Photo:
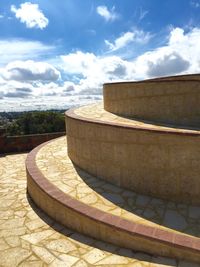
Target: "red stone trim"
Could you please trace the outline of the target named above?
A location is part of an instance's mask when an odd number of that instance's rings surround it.
[[[151,128],[152,127],[147,128],[140,126],[132,125],[128,125],[118,122],[108,122],[95,119],[87,118],[76,114],[75,111],[75,110],[79,108],[72,108],[65,112],[65,117],[76,120],[88,123],[111,127],[115,127],[124,129],[128,129],[146,132],[151,132],[161,134],[166,134],[175,135],[188,136],[199,137],[200,135],[200,130],[196,130],[184,129],[188,131],[181,131],[181,129],[180,127],[178,131],[176,131],[176,128],[163,129],[159,129]]]
[[[38,186],[41,190],[51,198],[58,202],[64,206],[83,216],[87,217],[91,220],[97,221],[103,224],[111,227],[115,230],[119,230],[125,233],[158,243],[166,245],[175,249],[175,248],[183,250],[183,255],[187,251],[189,251],[198,255],[200,252],[200,238],[193,237],[178,233],[174,232],[170,232],[166,230],[148,226],[136,223],[130,221],[97,209],[81,202],[73,198],[66,194],[49,182],[45,176],[41,172],[37,166],[36,161],[36,157],[39,150],[47,144],[53,141],[49,141],[42,144],[30,152],[27,157],[26,162],[26,166],[27,174]]]

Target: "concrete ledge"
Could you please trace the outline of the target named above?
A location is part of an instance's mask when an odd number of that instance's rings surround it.
[[[104,179],[119,186],[127,188],[136,192],[161,198],[191,204],[200,204],[200,179],[199,175],[200,171],[200,149],[198,145],[200,141],[200,132],[198,131],[163,128],[146,126],[134,125],[118,122],[101,120],[97,116],[92,119],[77,114],[77,110],[66,111],[66,117],[68,141],[68,154],[72,161],[88,172],[96,176]]]
[[[152,121],[163,124],[167,123],[176,125],[197,127],[200,128],[200,111],[199,107],[200,103],[200,74],[188,75],[169,77],[148,80],[136,82],[127,82],[104,84],[104,109],[119,115],[131,117],[137,119]]]
[[[156,255],[166,256],[195,261],[200,263],[200,239],[189,236],[182,235],[151,227],[134,223],[116,216],[112,215],[89,206],[64,193],[49,182],[43,175],[38,168],[36,162],[36,158],[38,151],[47,143],[44,143],[30,152],[26,160],[27,180],[28,193],[37,205],[49,215],[57,221],[70,228],[96,238],[102,240],[125,247],[150,253]]]

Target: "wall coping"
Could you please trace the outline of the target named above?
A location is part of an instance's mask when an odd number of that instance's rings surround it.
[[[167,134],[174,135],[187,136],[200,137],[200,130],[198,129],[191,130],[186,128],[181,128],[183,129],[182,131],[180,127],[176,132],[176,128],[171,128],[170,130],[170,126],[168,129],[154,128],[150,127],[146,128],[141,126],[132,125],[128,125],[118,122],[108,122],[95,119],[93,119],[81,116],[76,114],[75,111],[78,108],[73,108],[65,112],[65,116],[68,118],[80,121],[85,122],[92,124],[96,124],[111,127],[116,127],[124,129],[129,129],[146,132],[151,132],[159,134]]]

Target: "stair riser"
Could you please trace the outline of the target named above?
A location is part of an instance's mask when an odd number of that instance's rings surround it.
[[[157,255],[200,262],[200,254],[198,250],[188,248],[183,246],[183,240],[176,244],[176,235],[158,231],[157,237],[153,228],[139,225],[125,221],[117,224],[117,217],[112,215],[106,215],[106,213],[99,211],[84,204],[82,205],[77,201],[66,196],[47,181],[29,159],[27,162],[27,186],[29,194],[37,206],[47,213],[47,214],[58,222],[69,228],[100,240],[115,244],[123,247],[141,251]],[[186,237],[185,243],[187,244],[188,238]],[[132,224],[132,228],[128,227]]]
[[[92,123],[67,117],[68,153],[72,161],[85,170],[90,173],[120,186],[130,189],[140,193],[185,203],[200,204],[199,193],[200,195],[200,181],[199,177],[200,169],[200,146],[197,145],[200,140],[199,135],[189,135],[140,130],[137,129],[100,123]]]
[[[200,127],[200,112],[199,108],[200,102],[200,80],[159,80],[155,81],[147,81],[135,83],[122,83],[104,84],[104,109],[119,115],[132,117],[136,119],[150,121],[163,124],[166,123],[183,126],[187,126]]]

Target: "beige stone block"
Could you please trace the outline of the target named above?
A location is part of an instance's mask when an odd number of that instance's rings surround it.
[[[25,261],[21,263],[20,266],[21,267],[43,267],[44,266],[42,261]]]
[[[21,238],[26,241],[30,242],[32,244],[36,244],[40,242],[53,234],[53,231],[51,230],[46,230],[44,231],[43,231],[35,233],[28,234],[26,235],[22,235]]]
[[[6,237],[5,239],[9,246],[14,247],[16,247],[20,246],[21,242],[20,237],[18,236],[13,236],[9,237]]]
[[[7,267],[17,267],[19,263],[20,263],[31,255],[31,252],[28,250],[19,247],[17,248],[11,248],[0,252],[0,266]]]
[[[3,238],[0,238],[0,251],[2,251],[7,249],[10,247],[8,245]]]
[[[38,246],[32,245],[32,249],[33,251],[37,256],[38,257],[44,262],[47,264],[49,264],[53,261],[54,261],[56,257],[55,256],[55,255],[46,249],[46,248]]]
[[[5,237],[16,236],[20,236],[25,234],[26,232],[26,228],[24,227],[20,227],[16,228],[3,230],[0,231],[0,237]]]
[[[78,261],[77,263],[75,263],[74,267],[88,267],[88,264],[83,260]]]
[[[33,230],[43,227],[45,224],[43,221],[38,218],[30,222],[26,223],[26,225],[28,228],[28,229],[33,231]]]
[[[69,240],[65,239],[60,239],[58,240],[54,240],[49,242],[46,246],[48,249],[57,251],[61,253],[68,253],[74,250],[76,250],[76,246]]]
[[[90,264],[94,264],[93,265],[103,259],[107,257],[105,256],[107,256],[105,252],[98,249],[94,248],[83,256],[83,259]]]
[[[52,267],[70,267],[74,266],[74,264],[80,259],[76,257],[70,255],[62,254],[63,255],[59,255],[59,257],[54,260],[49,266]]]

